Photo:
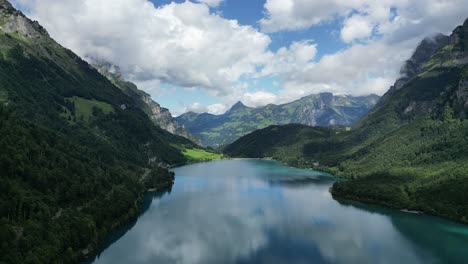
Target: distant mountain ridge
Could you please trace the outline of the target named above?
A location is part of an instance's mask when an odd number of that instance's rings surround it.
[[[267,127],[271,125],[280,125],[294,123],[302,124],[312,126],[353,125],[355,123],[372,109],[379,99],[377,95],[362,96],[334,95],[330,93],[321,93],[304,97],[291,103],[276,105],[271,104],[260,108],[253,108],[245,106],[242,102],[238,102],[234,105],[225,114],[219,115],[213,115],[207,113],[199,114],[192,112],[186,113],[176,118],[177,122],[183,125],[193,134],[200,139],[203,145],[208,146],[217,146],[231,143],[240,137],[249,133],[255,130]]]
[[[138,106],[147,114],[154,123],[170,133],[177,135],[182,136],[195,142],[199,142],[199,140],[190,133],[184,126],[180,125],[172,115],[168,109],[163,107],[152,99],[150,95],[143,91],[138,89],[138,87],[134,84],[125,80],[120,72],[119,67],[109,64],[110,63],[99,62],[92,65],[103,75],[126,94],[134,99],[138,102]]]

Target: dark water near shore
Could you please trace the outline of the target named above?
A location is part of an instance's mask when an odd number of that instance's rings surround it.
[[[323,173],[285,167],[275,162],[256,160],[231,160],[196,164],[175,169],[176,181],[171,193],[153,197],[146,211],[128,231],[101,253],[93,264],[133,263],[138,264],[163,263],[198,263],[202,264],[235,263],[431,263],[466,263],[468,259],[468,227],[438,218],[401,212],[362,204],[339,202],[333,199],[328,191],[334,180],[331,176]]]

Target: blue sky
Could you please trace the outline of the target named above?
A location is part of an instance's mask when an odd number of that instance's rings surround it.
[[[364,95],[372,93],[384,94],[399,75],[399,69],[421,40],[438,32],[448,34],[466,19],[468,8],[465,0],[220,0],[13,0],[14,4],[32,18],[38,20],[59,43],[72,50],[88,61],[103,60],[118,66],[125,77],[152,95],[153,99],[176,115],[188,111],[222,113],[239,100],[252,107],[258,107],[271,103],[279,104],[289,102],[314,93],[331,92],[338,94]]]

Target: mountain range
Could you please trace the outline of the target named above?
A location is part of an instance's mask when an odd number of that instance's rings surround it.
[[[400,209],[414,210],[442,216],[468,224],[468,204],[466,198],[468,185],[468,18],[462,26],[458,26],[450,36],[439,35],[423,40],[402,68],[402,76],[380,100],[374,109],[349,130],[338,127],[330,128],[322,128],[299,125],[273,126],[254,132],[241,138],[224,149],[225,153],[231,157],[273,158],[293,166],[322,169],[352,180],[336,182],[331,190],[333,197],[374,203]]]
[[[258,129],[262,129],[271,125],[280,125],[294,123],[303,124],[311,126],[323,126],[342,125],[347,126],[352,125],[364,116],[367,112],[371,110],[377,102],[380,97],[376,95],[362,96],[334,95],[330,93],[322,93],[304,97],[299,100],[289,103],[281,105],[276,105],[270,104],[266,106],[258,108],[247,107],[241,102],[236,103],[232,108],[222,115],[215,115],[206,113],[200,114],[189,112],[182,115],[176,118],[177,122],[184,126],[194,135],[199,138],[204,146],[210,146],[215,147],[231,143],[240,137]]]

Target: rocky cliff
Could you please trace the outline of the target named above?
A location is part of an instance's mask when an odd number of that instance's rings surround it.
[[[164,108],[152,99],[150,95],[143,91],[138,89],[138,87],[134,84],[125,80],[118,67],[108,63],[101,62],[93,64],[95,68],[125,93],[139,102],[139,106],[150,118],[154,123],[170,133],[182,136],[199,144],[199,140],[190,133],[184,126],[179,124],[167,108]]]

